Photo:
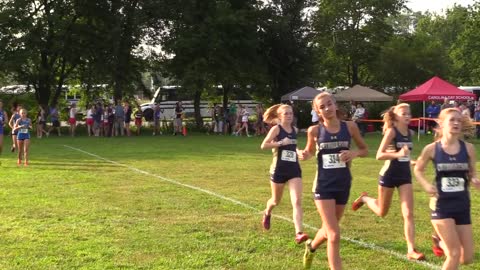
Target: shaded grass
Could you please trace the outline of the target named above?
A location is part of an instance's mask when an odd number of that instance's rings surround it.
[[[270,195],[268,172],[272,153],[258,149],[262,138],[247,138],[195,135],[186,137],[85,138],[48,138],[32,140],[31,167],[17,168],[13,153],[2,153],[0,175],[0,269],[301,269],[302,248],[293,243],[294,231],[291,223],[274,218],[271,231],[263,232],[260,225],[260,213]],[[401,254],[406,254],[402,219],[396,194],[387,218],[378,218],[365,208],[355,213],[347,209],[341,224],[344,236],[374,244]],[[342,240],[342,255],[345,269],[427,269],[420,265]],[[351,195],[351,201],[363,190],[376,195],[378,172],[383,163],[373,159],[381,137],[377,134],[369,134],[366,139],[370,149],[369,158],[355,160],[352,170],[354,180]],[[418,248],[427,254],[429,262],[440,266],[442,261],[434,257],[430,249],[431,224],[429,220],[428,197],[415,182],[415,204]],[[304,185],[304,222],[320,228],[321,221],[312,202],[310,191],[315,171],[315,160],[302,162]],[[202,188],[247,204],[259,209],[255,211],[208,194],[176,185],[88,155],[68,148],[63,145],[75,147],[113,161],[180,182]],[[292,215],[287,191],[283,201],[273,212],[286,218]],[[314,263],[314,269],[327,269],[325,246],[318,250]],[[480,221],[478,205],[480,197],[472,191],[472,215],[474,226]],[[431,138],[424,137],[415,146],[414,157]],[[474,229],[476,243],[480,240],[478,230]],[[305,145],[305,138],[300,138],[300,146]],[[477,264],[461,269],[476,269]],[[314,230],[306,229],[311,236]],[[7,137],[5,144],[10,145]]]

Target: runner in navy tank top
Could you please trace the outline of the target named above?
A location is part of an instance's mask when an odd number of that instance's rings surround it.
[[[307,144],[304,151],[300,151],[299,160],[306,160],[315,155],[316,148],[318,147],[318,168],[314,186],[315,205],[322,219],[322,227],[316,234],[315,239],[307,241],[303,261],[305,269],[310,268],[316,249],[323,243],[327,241],[327,249],[328,261],[330,269],[342,269],[340,254],[340,235],[339,222],[344,212],[345,206],[348,200],[351,185],[350,162],[357,157],[365,157],[368,153],[367,147],[356,124],[350,121],[341,121],[337,115],[337,108],[333,96],[325,92],[316,96],[313,102],[313,107],[320,119],[320,125],[311,126],[308,130]],[[359,150],[350,150],[350,141],[351,137]]]
[[[3,103],[0,99],[0,154],[1,154],[3,150],[4,132],[4,128],[5,124],[8,119],[8,114],[4,111],[3,107]]]
[[[407,103],[402,103],[392,107],[383,114],[384,125],[383,130],[384,135],[376,156],[377,160],[386,160],[380,172],[378,188],[378,199],[369,196],[365,191],[352,203],[352,208],[355,212],[365,203],[375,214],[381,217],[385,217],[389,210],[395,188],[398,188],[401,209],[404,220],[404,232],[407,245],[407,258],[413,260],[425,260],[425,255],[415,250],[415,236],[413,191],[411,178],[410,159],[410,152],[412,149],[412,143],[410,131],[408,127],[411,117],[410,107]]]
[[[273,155],[273,160],[270,169],[271,180],[270,184],[271,188],[271,197],[267,202],[262,221],[262,224],[265,230],[270,230],[271,220],[271,213],[274,207],[278,205],[281,199],[285,185],[288,182],[293,210],[293,218],[295,229],[295,242],[299,244],[307,240],[309,236],[302,232],[302,225],[303,213],[301,205],[302,193],[302,189],[301,170],[298,162],[297,147],[297,129],[292,125],[293,119],[293,111],[290,105],[278,104],[269,108],[263,115],[264,121],[270,124],[279,123],[271,128],[261,145],[261,149],[272,149]]]
[[[27,112],[25,109],[21,109],[20,112],[21,117],[16,122],[13,130],[17,132],[18,157],[17,165],[20,165],[23,158],[24,162],[24,166],[28,166],[28,159],[30,140],[30,135],[29,131],[32,127],[31,120],[27,116]]]
[[[427,145],[423,150],[415,165],[415,176],[424,189],[432,196],[430,204],[431,212],[431,221],[436,233],[432,238],[434,244],[432,248],[435,255],[440,256],[447,255],[442,269],[458,269],[460,264],[469,264],[473,262],[474,251],[473,234],[470,213],[470,198],[468,187],[470,182],[478,189],[480,189],[480,182],[476,174],[476,161],[474,145],[461,141],[460,137],[464,135],[462,131],[468,130],[471,124],[469,118],[461,115],[456,108],[448,108],[441,111],[439,116],[436,142]],[[436,175],[434,184],[430,183],[425,175],[425,169],[429,161],[433,161]]]
[[[339,155],[341,151],[349,150],[351,138],[346,122],[342,121],[341,120],[339,132],[333,133],[329,132],[322,122],[318,125],[317,150],[318,148],[317,157],[317,175],[314,184],[313,192],[316,200],[323,200],[334,199],[337,205],[345,205],[348,200],[351,184],[351,179],[352,177],[347,163],[341,161]]]

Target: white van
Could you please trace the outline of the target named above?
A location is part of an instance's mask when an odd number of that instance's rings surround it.
[[[179,87],[177,86],[164,86],[157,89],[151,101],[140,105],[143,114],[146,121],[153,121],[154,109],[155,104],[159,104],[161,112],[161,119],[172,120],[175,116],[175,109],[177,101],[182,101],[182,103],[186,117],[193,117],[194,111],[194,101],[190,99],[185,99],[185,97],[180,97],[174,94]],[[248,112],[253,113],[258,102],[251,100],[229,100],[229,103],[234,103],[238,105],[240,104],[246,107]],[[211,117],[211,108],[209,107],[210,103],[206,101],[201,101],[200,106],[200,111],[202,118],[207,118]],[[169,98],[170,95],[175,98]]]

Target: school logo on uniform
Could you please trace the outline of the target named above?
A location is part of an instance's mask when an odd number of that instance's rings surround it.
[[[456,161],[456,158],[454,157],[449,157],[449,161]]]
[[[330,136],[331,140],[337,140],[337,136],[331,136],[331,138]]]

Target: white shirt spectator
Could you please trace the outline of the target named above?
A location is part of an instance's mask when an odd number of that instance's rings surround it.
[[[316,111],[312,109],[311,112],[311,117],[312,115],[311,122],[314,123],[315,123],[319,121],[319,119],[318,115]]]

